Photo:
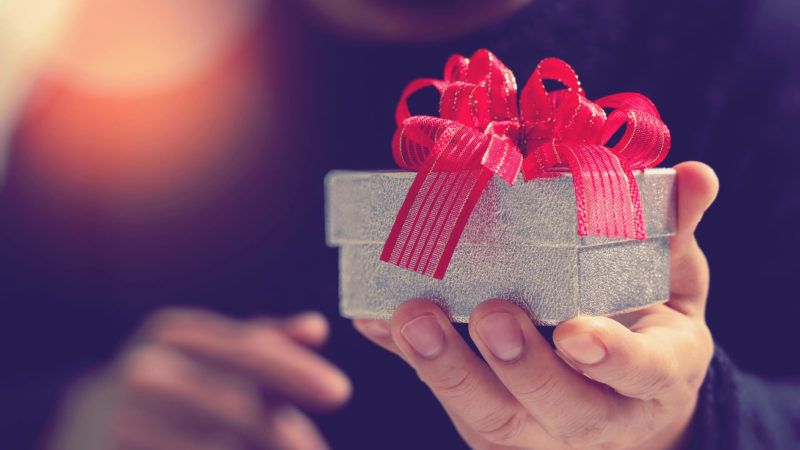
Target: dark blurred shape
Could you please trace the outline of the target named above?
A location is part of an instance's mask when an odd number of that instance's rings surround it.
[[[466,34],[480,27],[497,23],[532,0],[435,0],[431,1],[417,0],[303,0],[310,12],[314,15],[322,26],[345,37],[374,42],[378,41],[393,42],[428,43]]]

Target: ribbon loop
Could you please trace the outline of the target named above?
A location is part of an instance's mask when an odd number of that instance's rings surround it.
[[[480,129],[491,121],[490,113],[485,106],[489,103],[488,92],[482,86],[475,84],[463,82],[455,82],[449,84],[442,93],[440,104],[440,115],[442,118],[454,120],[465,124],[471,127]]]
[[[552,109],[548,92],[544,84],[544,80],[555,80],[567,86],[567,92],[571,92],[577,95],[582,95],[583,91],[577,76],[572,67],[563,61],[555,58],[546,58],[540,62],[528,80],[520,96],[520,111],[523,120],[535,123],[539,123],[552,120]]]
[[[420,90],[430,86],[434,87],[441,93],[446,85],[446,83],[441,80],[431,79],[416,79],[407,85],[402,94],[395,113],[396,124],[399,126],[403,123],[403,121],[411,116],[407,103],[408,97]]]
[[[604,146],[621,126],[625,125],[626,129],[622,137],[612,149],[617,153],[625,156],[628,163],[632,169],[642,169],[655,166],[661,162],[666,156],[671,143],[671,138],[669,130],[661,120],[658,112],[650,100],[638,93],[621,93],[599,99],[596,103],[605,108],[614,108],[601,135],[601,142]]]

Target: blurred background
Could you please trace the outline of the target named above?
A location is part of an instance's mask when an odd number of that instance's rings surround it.
[[[332,322],[332,339],[324,353],[354,378],[353,403],[337,414],[316,418],[334,448],[456,448],[462,445],[438,404],[405,364],[357,336],[348,321],[338,317],[337,252],[324,246],[322,177],[329,169],[393,169],[390,146],[395,104],[405,84],[416,77],[440,77],[447,56],[489,47],[524,81],[541,58],[553,55],[575,66],[591,99],[625,90],[640,92],[652,98],[672,132],[673,146],[665,166],[693,158],[709,163],[719,174],[722,187],[718,202],[707,214],[697,236],[712,265],[712,285],[708,318],[717,341],[746,369],[773,378],[800,374],[798,358],[766,349],[777,343],[797,343],[793,322],[800,312],[796,286],[800,246],[796,127],[800,112],[799,65],[790,59],[800,51],[800,9],[793,1],[676,1],[643,5],[633,1],[471,1],[311,0],[0,0],[0,316],[2,367],[0,371],[0,439],[29,444],[45,437],[67,385],[89,369],[107,362],[146,314],[162,305],[194,305],[240,317],[320,309]],[[416,112],[435,112],[435,97],[422,94]]]

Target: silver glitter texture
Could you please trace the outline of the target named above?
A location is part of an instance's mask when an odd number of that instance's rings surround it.
[[[495,177],[487,186],[468,221],[443,280],[427,277],[379,260],[383,244],[416,173],[404,171],[359,172],[335,170],[326,176],[326,233],[328,245],[340,247],[340,309],[343,317],[388,319],[400,303],[411,298],[428,298],[438,303],[454,322],[467,322],[473,308],[486,299],[500,298],[512,301],[526,309],[538,325],[554,325],[578,315],[609,315],[633,310],[668,299],[670,278],[669,236],[674,234],[676,223],[675,170],[655,167],[635,174],[642,200],[648,239],[644,241],[577,235],[575,196],[571,174],[526,182],[519,178],[513,187]]]

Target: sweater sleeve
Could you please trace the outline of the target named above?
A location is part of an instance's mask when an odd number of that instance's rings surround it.
[[[797,448],[800,443],[800,380],[770,380],[740,371],[721,348],[717,346],[699,395],[699,399],[693,425],[692,448],[713,449],[780,449]]]

